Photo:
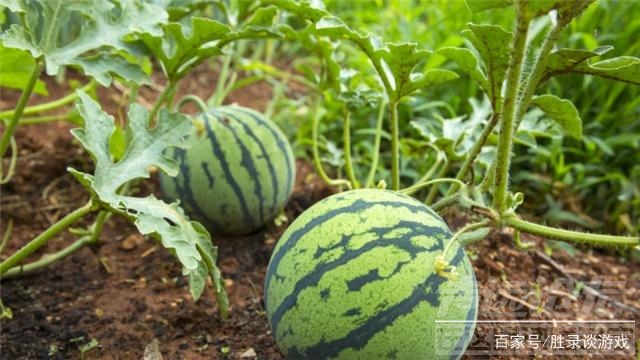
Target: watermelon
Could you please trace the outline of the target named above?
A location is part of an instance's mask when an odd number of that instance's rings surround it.
[[[472,266],[463,249],[455,242],[449,250],[445,260],[457,268],[458,279],[435,273],[435,261],[452,235],[445,222],[430,208],[410,197],[389,190],[367,189],[349,191],[333,195],[319,202],[300,215],[281,236],[271,257],[265,279],[265,307],[272,334],[283,355],[291,359],[418,359],[459,358],[468,345],[474,332],[478,305],[477,285]]]
[[[179,174],[175,177],[160,174],[160,187],[168,200],[179,200],[185,211],[190,217],[203,223],[213,233],[246,234],[261,228],[281,211],[291,194],[295,177],[295,165],[291,146],[285,136],[273,122],[254,110],[238,106],[223,106],[211,109],[194,119],[193,130],[187,140],[189,147],[185,149],[176,149],[170,154],[179,166]]]

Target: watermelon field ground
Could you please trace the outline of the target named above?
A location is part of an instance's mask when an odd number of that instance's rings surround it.
[[[108,221],[99,246],[85,248],[70,257],[28,277],[2,282],[2,303],[13,310],[13,319],[1,322],[0,359],[282,359],[270,335],[263,305],[263,281],[271,252],[287,223],[277,226],[270,224],[260,232],[244,237],[214,237],[214,244],[219,247],[219,264],[229,297],[230,315],[227,321],[222,320],[215,305],[215,297],[210,286],[197,303],[192,300],[179,263],[153,239],[145,239],[126,221],[115,216]],[[540,239],[523,235],[525,241],[536,242],[534,249],[526,252],[515,249],[510,233],[502,232],[467,248],[478,279],[480,299],[479,320],[509,319],[552,320],[561,313],[565,318],[583,320],[609,318],[636,320],[636,334],[640,334],[640,264],[637,260],[624,262],[613,252],[582,249],[580,257],[556,247],[549,256]],[[87,194],[66,170],[69,165],[81,170],[90,167],[90,159],[72,139],[68,123],[51,123],[35,126],[23,126],[18,129],[20,155],[18,169],[11,183],[2,187],[1,209],[4,216],[10,215],[14,222],[11,240],[5,249],[9,254],[68,212],[86,201]],[[306,161],[298,159],[297,178],[292,196],[285,209],[289,222],[317,201],[331,194],[333,190],[320,180]],[[263,110],[270,96],[270,87],[263,83],[258,83],[228,97],[228,101]],[[180,92],[209,96],[213,81],[207,67],[199,67],[184,82]],[[123,94],[113,87],[98,94],[106,110],[113,114],[124,111]],[[3,90],[0,99],[0,110],[13,107],[20,93]],[[55,239],[33,257],[62,248],[72,237],[65,235]],[[459,214],[450,213],[445,217],[453,230],[463,226],[467,220]],[[68,90],[49,78],[50,98],[62,97]],[[155,180],[134,191],[141,194],[159,193]],[[140,97],[151,102],[157,94],[147,89]],[[590,314],[585,312],[585,303],[598,303]],[[499,355],[495,358],[518,358],[514,355]],[[36,104],[43,97],[33,96],[31,101]],[[479,327],[476,335],[481,338],[484,331]],[[569,355],[562,358],[582,358]]]

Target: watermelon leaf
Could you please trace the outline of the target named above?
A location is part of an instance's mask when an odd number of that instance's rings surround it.
[[[207,274],[211,276],[219,301],[222,314],[226,314],[226,301],[219,270],[215,267],[216,249],[211,243],[210,236],[200,224],[189,220],[177,203],[168,204],[151,195],[144,198],[122,195],[117,192],[123,185],[132,180],[149,177],[149,168],[156,167],[168,174],[175,176],[178,170],[174,161],[164,155],[166,148],[185,146],[184,138],[189,134],[191,127],[189,117],[179,114],[171,114],[163,109],[160,113],[160,118],[154,129],[148,129],[148,111],[138,104],[133,104],[130,109],[128,119],[129,132],[133,135],[124,155],[117,163],[111,161],[110,146],[112,135],[116,129],[113,118],[101,110],[98,104],[83,92],[78,91],[78,111],[85,121],[85,128],[74,129],[72,133],[88,151],[96,162],[94,175],[69,168],[70,172],[82,183],[102,206],[131,220],[142,234],[148,234],[159,238],[164,247],[174,254],[183,266],[183,272],[189,279],[189,288],[194,299],[198,299],[205,287]]]
[[[215,20],[197,17],[192,17],[190,29],[186,28],[183,24],[175,22],[169,23],[163,26],[163,32],[157,34],[145,33],[141,34],[140,38],[150,51],[161,63],[166,76],[170,79],[177,80],[191,67],[200,63],[210,56],[221,54],[221,50],[214,46],[204,46],[208,43],[224,38],[231,30],[228,26]]]
[[[27,52],[23,50],[12,48],[6,48],[0,41],[0,87],[11,88],[21,90],[25,88],[31,73],[36,65],[33,57]],[[41,95],[48,95],[48,91],[44,82],[38,79],[34,88],[34,92]]]
[[[484,25],[468,24],[469,29],[462,32],[463,36],[469,39],[483,63],[488,80],[485,86],[485,90],[496,112],[501,111],[495,108],[501,103],[501,90],[505,77],[510,55],[510,45],[513,34],[496,25]],[[462,55],[466,58],[464,62],[469,62],[468,55]],[[466,66],[472,66],[471,62]]]
[[[581,139],[582,135],[582,122],[578,112],[574,105],[571,101],[565,99],[561,99],[556,96],[548,94],[533,97],[531,104],[536,105],[560,126],[564,133],[577,139]]]
[[[458,65],[462,71],[466,73],[482,87],[486,92],[489,88],[489,83],[487,78],[480,66],[480,60],[474,52],[466,48],[450,47],[446,47],[438,50],[437,53],[444,56]]]
[[[550,54],[543,78],[543,82],[553,76],[571,73],[578,73],[598,76],[614,80],[640,85],[640,58],[628,56],[622,56],[590,63],[589,59],[600,56],[614,48],[611,46],[604,46],[596,48],[592,51],[575,49],[562,49],[555,51]]]
[[[115,72],[121,75],[130,74],[135,64],[123,64],[124,60],[117,51],[136,53],[132,44],[125,42],[124,38],[134,33],[160,34],[159,24],[167,20],[167,14],[161,7],[137,0],[68,2],[63,0],[47,0],[27,1],[23,0],[2,3],[17,12],[24,13],[24,24],[14,24],[2,35],[5,46],[29,51],[34,58],[44,57],[47,75],[56,75],[61,67],[73,65],[78,66],[104,86],[109,86],[111,79],[109,72]],[[64,36],[68,23],[73,19],[82,19],[81,27],[76,37],[70,39]],[[141,69],[135,72],[136,76],[130,80],[141,84],[151,82]],[[91,58],[85,58],[85,54],[91,54]],[[66,40],[60,44],[60,39]]]

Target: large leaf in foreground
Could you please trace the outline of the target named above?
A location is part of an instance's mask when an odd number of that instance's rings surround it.
[[[3,34],[5,46],[29,51],[36,58],[44,57],[46,64],[46,72],[50,75],[56,75],[62,66],[79,66],[89,75],[94,77],[103,85],[109,85],[111,80],[109,73],[115,73],[128,80],[140,83],[149,82],[148,78],[142,70],[133,64],[123,64],[123,57],[119,55],[119,51],[135,53],[135,49],[123,39],[127,36],[136,33],[161,34],[160,24],[166,21],[168,14],[160,7],[137,0],[108,1],[100,0],[72,1],[58,0],[32,0],[11,1],[10,8],[14,11],[24,13],[22,25],[14,24]],[[76,37],[72,38],[67,34],[70,21],[80,22],[81,26]],[[0,0],[0,4],[8,5],[6,0]],[[127,78],[131,73],[135,71],[135,77]],[[93,59],[85,58],[92,55]],[[125,72],[120,72],[123,67]]]
[[[102,205],[130,219],[137,227],[142,234],[149,234],[159,238],[163,245],[176,256],[183,266],[183,272],[189,279],[189,289],[195,300],[200,297],[206,283],[207,276],[210,276],[215,287],[221,312],[226,315],[227,300],[219,270],[214,266],[217,253],[208,234],[201,225],[188,219],[176,203],[168,204],[152,196],[142,198],[120,195],[117,190],[131,180],[149,177],[148,168],[156,167],[170,175],[177,174],[177,165],[164,155],[166,149],[173,147],[185,147],[184,138],[190,133],[190,122],[188,117],[178,114],[170,114],[165,109],[161,111],[158,123],[153,130],[148,127],[148,112],[142,106],[135,104],[131,106],[128,118],[129,130],[132,137],[123,158],[116,163],[111,162],[110,140],[115,128],[113,118],[102,111],[97,103],[84,93],[78,92],[79,98],[78,109],[85,122],[85,129],[74,129],[73,134],[82,144],[95,160],[95,173],[91,175],[70,168],[69,170],[93,195]]]

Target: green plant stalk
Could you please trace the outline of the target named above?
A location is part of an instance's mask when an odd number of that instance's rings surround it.
[[[5,279],[13,278],[27,274],[38,270],[65,258],[82,248],[88,245],[96,244],[102,231],[105,221],[113,214],[105,210],[101,210],[98,214],[90,229],[90,233],[82,236],[74,242],[63,249],[55,253],[45,255],[40,259],[31,263],[23,265],[19,265],[9,269],[2,277]]]
[[[5,274],[2,275],[2,279],[6,279],[15,278],[35,271],[47,266],[68,256],[90,243],[88,236],[82,236],[73,243],[58,252],[44,256],[40,259],[31,263],[23,265],[18,265],[7,270]]]
[[[441,183],[454,183],[460,186],[465,186],[465,184],[460,181],[456,179],[450,178],[439,178],[430,180],[418,183],[407,188],[398,191],[404,194],[410,194],[421,188],[431,185]]]
[[[495,189],[493,202],[493,206],[499,213],[503,213],[507,208],[507,199],[511,154],[513,142],[514,126],[514,122],[516,114],[519,85],[524,57],[529,23],[523,14],[524,10],[519,7],[520,3],[516,2],[516,9],[518,14],[517,29],[513,37],[512,48],[509,65],[507,71],[506,91],[504,99],[503,112],[499,134],[496,158],[495,157],[496,168]]]
[[[447,160],[443,158],[439,156],[438,157],[434,163],[429,169],[415,184],[419,184],[429,180],[430,179],[432,179],[435,172],[435,171]],[[410,192],[404,192],[408,195],[412,195],[416,190],[417,192],[418,188],[416,188]]]
[[[96,205],[90,200],[86,204],[70,213],[51,226],[5,260],[0,265],[0,276],[4,275],[7,271],[15,266],[22,261],[28,256],[46,244],[51,238],[67,228],[76,221],[88,214],[96,210]]]
[[[0,140],[0,158],[4,157],[5,153],[9,146],[10,140],[13,136],[16,128],[24,110],[42,70],[43,66],[42,62],[38,61],[34,67],[26,86],[19,99],[11,119],[7,124]]]
[[[489,121],[485,127],[477,140],[474,144],[472,148],[469,152],[455,178],[458,180],[462,181],[471,169],[477,157],[486,143],[490,135],[498,122],[500,115],[499,113],[493,113]],[[452,194],[458,189],[458,185],[454,183],[447,193],[447,196]]]
[[[566,23],[556,23],[552,28],[545,38],[538,54],[534,62],[531,72],[526,80],[516,113],[514,130],[517,130],[524,116],[536,89],[540,84],[542,78],[547,64],[548,57],[557,41],[562,30],[566,27]]]
[[[424,200],[425,204],[429,205],[433,203],[438,192],[438,188],[437,186],[433,186],[430,190],[427,196]],[[451,163],[447,161],[444,164],[440,170],[439,175],[438,173],[438,178],[444,178],[447,173],[450,169],[451,167]]]
[[[380,147],[381,143],[382,133],[382,127],[384,119],[385,108],[384,104],[381,103],[377,118],[376,125],[376,134],[374,140],[374,145],[372,155],[371,167],[366,180],[365,185],[366,188],[369,188],[373,186],[375,176],[379,160]]]
[[[632,247],[640,245],[640,237],[606,235],[581,232],[555,228],[537,224],[519,218],[514,216],[508,216],[500,219],[501,224],[523,232],[547,238],[596,246],[609,246]]]
[[[10,137],[11,152],[11,156],[9,164],[9,168],[5,177],[4,172],[3,166],[0,160],[0,185],[3,185],[9,182],[13,176],[17,162],[18,157],[17,146],[17,142],[14,137]]]
[[[13,226],[13,222],[11,218],[8,220],[8,224],[6,227],[4,234],[2,235],[2,239],[0,243],[0,255],[8,242]]]
[[[351,183],[354,188],[360,188],[354,172],[352,155],[351,152],[350,121],[351,116],[349,111],[345,105],[344,110],[343,139],[343,143],[345,163],[345,169],[346,175],[348,179]]]
[[[398,107],[398,103],[397,99],[389,102],[390,116],[391,140],[391,180],[392,190],[400,190],[400,173],[399,169],[400,165],[399,152],[399,136],[398,113],[397,115]]]
[[[61,114],[59,115],[49,115],[30,117],[24,117],[20,120],[19,124],[22,125],[35,125],[49,122],[53,122],[67,119],[69,115],[65,114]]]
[[[191,94],[187,95],[186,95],[180,99],[177,103],[175,107],[175,111],[179,111],[181,107],[185,105],[188,101],[192,103],[199,109],[201,113],[206,113],[207,111],[207,106],[202,100],[202,99],[195,95]]]
[[[172,94],[176,87],[179,80],[169,80],[167,85],[161,93],[155,103],[152,109],[149,114],[148,123],[152,123],[156,116],[161,106],[166,102],[170,102],[170,98],[173,96]]]
[[[459,237],[465,233],[483,228],[491,227],[492,219],[484,219],[475,223],[470,223],[466,225],[455,233],[449,241],[445,246],[443,250],[443,257],[446,258],[447,254],[450,249],[452,244],[458,241]]]
[[[312,130],[312,154],[313,164],[317,174],[323,181],[329,185],[335,186],[344,185],[351,189],[351,184],[348,180],[338,179],[331,179],[327,174],[323,168],[319,153],[318,140],[318,131],[320,119],[321,115],[320,116],[319,102],[316,103],[313,119]]]
[[[45,103],[25,107],[23,111],[22,115],[31,115],[55,109],[71,103],[77,98],[77,92],[73,92],[61,98]],[[92,80],[88,83],[79,89],[84,92],[87,92],[96,87],[96,82]],[[0,119],[10,118],[10,117],[14,116],[15,109],[0,112]]]
[[[232,56],[230,55],[225,55],[223,61],[222,66],[219,73],[218,77],[215,91],[208,103],[213,106],[216,107],[221,105],[224,99],[228,94],[228,88],[226,85],[229,76],[229,72]]]

